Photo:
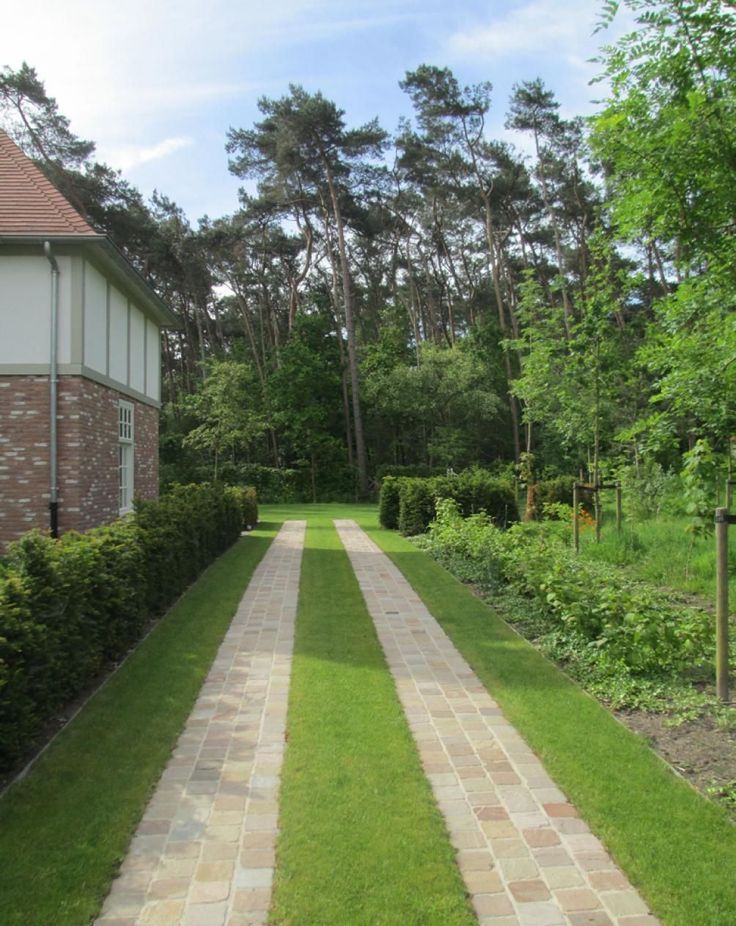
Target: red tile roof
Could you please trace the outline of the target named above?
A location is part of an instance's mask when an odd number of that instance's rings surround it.
[[[37,235],[85,237],[99,235],[8,136],[4,131],[0,130],[0,235]]]

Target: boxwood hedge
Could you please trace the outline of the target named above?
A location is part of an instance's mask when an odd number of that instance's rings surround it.
[[[424,533],[435,516],[437,498],[454,499],[464,517],[484,510],[498,526],[504,527],[518,520],[518,511],[513,483],[508,479],[493,475],[481,469],[471,469],[461,473],[427,478],[401,477],[387,477],[383,480],[379,501],[379,519],[382,526],[391,529],[398,529],[406,536]]]
[[[134,515],[82,534],[71,531],[58,540],[32,531],[13,544],[0,568],[0,769],[8,769],[28,752],[33,741],[51,717],[92,684],[102,669],[122,656],[140,636],[147,622],[170,606],[202,570],[237,539],[244,525],[245,499],[223,487],[206,484],[174,487],[157,502],[138,502]],[[253,525],[254,496],[247,499],[250,506],[244,526]]]

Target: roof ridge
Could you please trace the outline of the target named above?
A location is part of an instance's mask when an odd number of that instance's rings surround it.
[[[0,233],[41,233],[45,231],[52,234],[65,233],[82,236],[99,235],[93,227],[20,148],[5,130],[0,129]],[[4,216],[2,207],[8,203],[12,214]],[[22,184],[31,185],[34,195],[30,197]],[[3,170],[2,157],[6,157],[10,170]],[[28,227],[23,229],[24,220]]]

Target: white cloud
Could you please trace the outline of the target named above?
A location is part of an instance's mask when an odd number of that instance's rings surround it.
[[[138,146],[130,145],[118,147],[113,146],[105,147],[98,147],[98,156],[113,167],[126,172],[132,171],[140,165],[165,158],[182,149],[189,147],[194,143],[192,138],[186,137],[172,137],[151,145]]]
[[[464,56],[488,58],[553,51],[558,54],[566,50],[572,51],[583,43],[587,45],[595,26],[594,9],[588,0],[576,0],[563,5],[557,0],[533,0],[533,2],[512,9],[483,26],[456,32],[448,38],[448,50],[455,56]]]

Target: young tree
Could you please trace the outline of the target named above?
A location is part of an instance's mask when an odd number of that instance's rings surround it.
[[[197,423],[184,439],[184,445],[210,453],[213,463],[213,478],[217,479],[221,458],[228,453],[233,459],[239,454],[247,452],[266,430],[267,423],[258,404],[258,392],[252,370],[245,364],[229,361],[208,361],[207,374],[197,391],[185,399],[184,406]]]
[[[622,237],[631,242],[643,241],[659,259],[664,295],[655,305],[655,322],[640,356],[655,384],[656,412],[642,424],[657,443],[674,440],[685,431],[691,444],[700,434],[709,433],[723,448],[735,424],[733,394],[736,359],[736,328],[733,323],[736,286],[736,184],[736,12],[731,4],[712,0],[623,0],[634,13],[638,29],[603,51],[602,61],[611,89],[604,110],[593,122],[592,144],[605,167],[613,218]],[[615,15],[618,4],[607,4],[604,25]]]

